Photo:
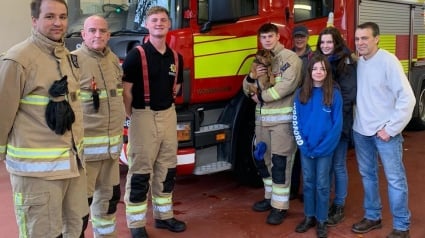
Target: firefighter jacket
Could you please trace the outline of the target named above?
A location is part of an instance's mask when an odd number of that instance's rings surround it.
[[[81,47],[72,53],[78,55],[78,61],[80,68],[81,76],[80,87],[81,91],[80,96],[83,108],[84,126],[84,157],[86,161],[90,161],[110,159],[119,159],[122,145],[123,126],[125,119],[125,114],[122,95],[122,79],[123,73],[117,56],[107,47],[103,52],[91,50],[83,43]],[[97,94],[99,99],[99,106],[97,110],[94,104],[94,94]]]
[[[31,36],[26,40],[9,49],[0,61],[0,107],[2,111],[0,115],[0,159],[6,159],[6,167],[9,172],[21,176],[27,176],[43,178],[47,180],[70,178],[79,176],[78,165],[85,165],[81,155],[83,134],[81,104],[78,98],[79,86],[79,75],[77,61],[64,46],[63,42],[56,42],[52,41],[33,29]],[[72,125],[71,130],[67,130],[63,135],[58,135],[47,126],[45,114],[47,105],[49,101],[49,89],[56,80],[60,80],[65,74],[68,79],[68,93],[63,96],[69,103],[75,115],[75,121]]]
[[[278,43],[272,50],[274,56],[272,60],[272,72],[275,80],[275,84],[269,88],[260,90],[258,97],[261,102],[256,105],[256,125],[266,126],[270,126],[283,123],[292,123],[292,117],[294,94],[295,90],[301,85],[301,77],[302,61],[293,51],[284,48],[282,44]],[[249,84],[253,84],[256,85],[256,82],[251,80],[248,75],[243,82],[243,90],[246,95],[249,95]]]

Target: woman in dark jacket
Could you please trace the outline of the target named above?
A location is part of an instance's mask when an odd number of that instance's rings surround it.
[[[346,164],[346,158],[348,147],[352,140],[353,110],[353,105],[355,104],[357,83],[356,62],[340,33],[335,27],[327,27],[321,31],[318,38],[316,54],[322,54],[326,56],[332,68],[333,77],[340,87],[343,100],[343,125],[341,138],[335,151],[333,158],[331,170],[330,174],[331,180],[335,186],[334,190],[335,194],[333,202],[329,209],[328,220],[328,226],[334,226],[341,222],[344,218],[344,207],[347,194],[348,180],[348,174]]]

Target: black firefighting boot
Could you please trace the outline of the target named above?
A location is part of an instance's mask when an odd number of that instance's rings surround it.
[[[277,225],[281,224],[286,216],[287,212],[287,210],[280,209],[274,208],[272,208],[269,215],[268,215],[267,219],[267,223],[273,225]]]
[[[254,203],[254,204],[252,208],[254,211],[261,212],[267,211],[271,209],[272,208],[271,205],[271,199],[264,199],[262,200]]]
[[[145,227],[142,227],[138,228],[130,228],[131,236],[133,238],[148,238],[148,235],[146,231]]]

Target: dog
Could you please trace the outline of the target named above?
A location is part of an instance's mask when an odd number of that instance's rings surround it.
[[[257,94],[260,90],[264,90],[269,88],[275,84],[274,75],[273,77],[272,68],[272,57],[275,55],[269,50],[261,49],[256,52],[255,58],[251,66],[250,72],[251,71],[252,78],[257,78],[256,82],[256,86],[252,85],[250,85],[249,90],[250,93],[254,93]],[[267,74],[257,77],[256,69],[258,65],[262,65],[267,68]]]

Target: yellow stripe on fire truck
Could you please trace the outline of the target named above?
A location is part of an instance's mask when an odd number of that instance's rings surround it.
[[[196,79],[240,75],[244,75],[248,73],[253,57],[257,50],[257,38],[256,34],[251,36],[242,37],[230,36],[194,36],[194,53],[195,69],[194,71]],[[252,59],[248,61],[250,54]]]

